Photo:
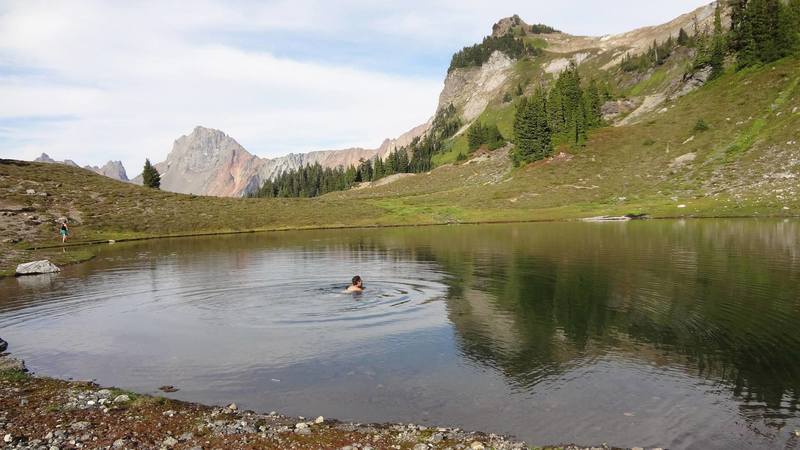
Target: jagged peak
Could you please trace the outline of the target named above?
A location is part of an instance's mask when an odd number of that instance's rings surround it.
[[[507,34],[511,31],[517,27],[527,28],[529,26],[516,14],[508,17],[502,18],[498,21],[492,26],[492,36],[497,37],[501,37]]]

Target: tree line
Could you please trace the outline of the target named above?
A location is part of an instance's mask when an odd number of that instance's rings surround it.
[[[376,157],[360,160],[358,164],[347,168],[323,168],[320,164],[307,165],[298,169],[284,172],[272,180],[267,180],[257,191],[249,193],[248,197],[314,197],[331,192],[350,189],[359,183],[375,181],[394,174],[427,172],[433,168],[432,157],[443,150],[444,141],[453,136],[461,127],[462,123],[455,107],[451,104],[437,112],[430,129],[424,136],[415,138],[409,145],[396,148],[384,158]]]

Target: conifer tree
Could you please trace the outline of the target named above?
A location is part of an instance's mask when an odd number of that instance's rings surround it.
[[[142,175],[143,181],[143,185],[152,188],[156,189],[160,189],[160,175],[156,168],[150,163],[149,159],[146,159],[144,166]]]
[[[551,154],[553,150],[552,137],[552,131],[549,125],[549,120],[546,109],[546,96],[541,90],[537,90],[533,97],[527,101],[521,102],[515,115],[515,148],[512,156],[515,166],[545,158]]]
[[[476,121],[468,128],[467,134],[468,146],[471,151],[480,148],[480,146],[484,144],[484,128],[480,121]]]
[[[678,45],[684,46],[688,46],[690,39],[688,33],[686,32],[684,28],[680,28],[678,37],[677,41]]]
[[[710,57],[711,74],[710,77],[712,79],[716,78],[723,74],[724,70],[725,55],[726,51],[725,44],[725,38],[722,27],[721,10],[721,3],[717,2],[715,13],[714,28],[714,32]]]

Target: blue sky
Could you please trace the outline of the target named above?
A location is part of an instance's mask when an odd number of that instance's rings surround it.
[[[0,156],[31,160],[44,151],[56,159],[70,158],[81,164],[99,165],[110,159],[122,160],[131,176],[138,172],[145,157],[163,161],[175,139],[198,125],[222,129],[254,154],[269,157],[295,152],[358,146],[371,148],[427,120],[433,112],[452,52],[481,40],[497,19],[516,13],[529,23],[546,23],[571,34],[606,35],[664,22],[708,2],[683,0],[665,2],[564,0],[560,2],[501,0],[491,1],[443,0],[394,2],[358,0],[228,1],[74,1],[0,0]]]

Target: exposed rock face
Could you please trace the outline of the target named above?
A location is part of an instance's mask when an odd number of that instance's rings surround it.
[[[41,260],[27,263],[19,264],[16,269],[16,275],[20,276],[25,275],[32,275],[53,273],[60,272],[59,268],[47,260]]]
[[[424,136],[430,128],[432,124],[432,118],[429,121],[414,128],[394,139],[386,139],[377,150],[377,154],[382,158],[384,158],[398,148],[408,146],[415,138]]]
[[[524,22],[519,16],[515,14],[515,15],[501,19],[493,25],[492,30],[492,37],[500,37],[504,36],[510,32],[514,27],[520,26],[524,28],[529,28],[529,25]]]
[[[103,167],[91,166],[85,166],[84,168],[105,176],[122,181],[129,181],[126,171],[121,161],[108,161]],[[68,163],[68,159],[65,163]]]
[[[636,103],[628,99],[618,100],[608,101],[602,105],[601,112],[605,121],[611,121],[621,115],[626,114],[636,109]]]
[[[513,72],[513,60],[500,51],[495,51],[486,63],[479,67],[461,68],[451,71],[447,76],[443,90],[440,95],[438,106],[438,111],[452,104],[462,112],[462,117],[465,122],[470,122],[481,114],[492,99],[499,95]]]
[[[249,153],[237,141],[220,131],[197,126],[192,133],[181,137],[175,141],[172,150],[165,161],[154,165],[161,175],[161,189],[174,192],[221,196],[239,196],[247,188],[254,177],[258,177],[263,161]],[[141,183],[141,175],[132,180],[137,183]]]
[[[108,161],[102,168],[95,166],[84,166],[83,168],[108,177],[121,181],[129,181],[124,167],[120,161]],[[71,160],[57,161],[53,159],[45,153],[43,153],[33,161],[35,162],[49,163],[56,164],[62,164],[74,167],[80,167],[78,164]]]

